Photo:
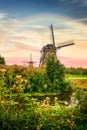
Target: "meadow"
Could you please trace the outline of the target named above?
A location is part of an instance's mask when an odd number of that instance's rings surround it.
[[[53,63],[53,62],[48,61],[47,67],[37,68],[23,66],[19,66],[15,65],[11,66],[4,65],[0,65],[0,130],[53,130],[86,130],[87,128],[87,94],[86,96],[87,88],[87,73],[83,73],[79,74],[78,73],[72,74],[69,68],[68,72],[60,62]],[[81,71],[84,70],[85,69],[81,69]]]

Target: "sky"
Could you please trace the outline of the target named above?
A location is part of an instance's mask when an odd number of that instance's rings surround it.
[[[73,46],[69,46],[61,49],[57,51],[57,56],[60,60],[61,62],[67,66],[80,66],[87,67],[87,0],[4,0],[0,0],[0,54],[5,57],[7,65],[8,64],[24,64],[24,62],[29,61],[30,54],[32,53],[32,56],[33,60],[39,62],[40,58],[40,51],[43,46],[52,42],[50,30],[50,25],[53,24],[54,30],[55,40],[56,46],[57,46],[63,42],[66,43],[72,41],[74,41],[75,45]]]

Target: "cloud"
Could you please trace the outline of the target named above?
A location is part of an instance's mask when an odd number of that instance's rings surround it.
[[[2,25],[6,28],[10,27],[8,28],[15,27],[18,23],[18,19],[17,21],[16,16],[8,14],[9,13],[6,13],[2,12],[4,13],[0,12],[0,24],[4,24]]]
[[[52,43],[51,37],[50,30],[48,25],[29,25],[24,25],[23,27],[19,26],[21,25],[21,21],[16,18],[12,17],[10,17],[9,15],[5,17],[2,17],[3,20],[1,21],[4,21],[0,23],[0,37],[1,35],[0,42],[0,53],[7,57],[13,57],[11,56],[20,57],[22,56],[26,57],[26,52],[31,53],[29,52],[33,52],[36,56],[35,52],[36,53],[40,54],[40,50],[42,46],[47,44]],[[62,42],[74,39],[87,39],[87,26],[80,23],[78,22],[81,20],[82,22],[86,19],[80,19],[77,21],[65,18],[67,19],[65,21],[61,20],[62,22],[59,21],[59,23],[55,22],[54,24],[54,28],[55,40],[56,44]],[[68,51],[67,54],[65,51],[66,55],[68,55]],[[7,19],[7,21],[4,20]]]
[[[81,7],[86,7],[87,5],[87,0],[71,0],[71,2],[77,4]]]
[[[83,18],[75,19],[74,21],[78,22],[82,22],[87,20],[86,16],[85,18]]]
[[[74,4],[78,4],[84,6],[82,5],[87,6],[87,0],[60,0],[60,1],[69,3]]]
[[[7,17],[7,13],[0,13],[0,20],[1,20]]]

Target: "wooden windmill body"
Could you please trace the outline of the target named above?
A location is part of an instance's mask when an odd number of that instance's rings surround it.
[[[40,68],[41,66],[45,66],[46,64],[46,58],[51,56],[53,53],[55,56],[55,60],[57,60],[56,52],[58,48],[59,50],[60,48],[72,45],[74,45],[74,43],[75,42],[71,41],[60,43],[56,48],[55,43],[54,34],[53,29],[53,25],[51,25],[51,28],[52,40],[53,43],[52,44],[48,44],[42,47],[41,52],[40,65],[39,63]]]

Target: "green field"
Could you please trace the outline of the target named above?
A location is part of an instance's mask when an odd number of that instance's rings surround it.
[[[69,79],[87,79],[87,75],[78,75],[70,74],[66,74],[65,77]]]

